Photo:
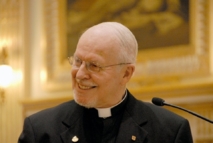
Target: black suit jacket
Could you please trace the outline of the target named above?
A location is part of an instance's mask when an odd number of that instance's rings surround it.
[[[156,106],[152,104],[143,102],[136,99],[128,92],[128,98],[127,102],[120,127],[119,132],[116,139],[116,143],[177,143],[193,143],[190,129],[189,124],[187,120],[165,109]],[[53,108],[47,109],[37,113],[25,119],[23,131],[20,136],[18,142],[21,143],[71,143],[74,136],[78,136],[78,143],[87,143],[85,138],[82,120],[83,112],[83,107],[82,107],[75,103],[75,101],[71,101],[62,104]],[[132,140],[132,136],[136,137],[135,141]]]

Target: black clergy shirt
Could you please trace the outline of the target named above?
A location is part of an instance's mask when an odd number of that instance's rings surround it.
[[[84,120],[83,118],[84,123],[83,126],[86,138],[88,143],[115,143],[117,134],[118,134],[119,129],[122,118],[123,113],[126,102],[128,97],[125,97],[124,101],[122,102],[118,105],[112,108],[111,109],[111,116],[106,118],[101,118],[98,116],[98,112],[97,109],[93,108],[87,109],[86,107],[84,110]]]

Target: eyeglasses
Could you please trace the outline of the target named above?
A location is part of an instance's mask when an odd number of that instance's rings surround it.
[[[83,62],[85,62],[86,68],[88,71],[95,72],[100,72],[100,70],[104,70],[103,69],[108,67],[121,65],[132,64],[130,63],[122,63],[116,64],[105,66],[98,66],[96,63],[92,62],[87,62],[83,61],[77,57],[70,56],[72,57],[68,57],[68,62],[69,60],[70,65],[74,66],[76,68],[80,68],[80,66],[81,66]]]

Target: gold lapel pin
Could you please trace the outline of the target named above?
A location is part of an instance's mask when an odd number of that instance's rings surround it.
[[[78,140],[79,140],[77,136],[75,136],[72,138],[72,142],[78,142]]]
[[[131,137],[132,141],[136,141],[136,136],[132,135],[132,139]]]

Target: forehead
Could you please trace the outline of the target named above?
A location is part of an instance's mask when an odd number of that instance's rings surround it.
[[[91,57],[98,56],[104,57],[108,58],[109,56],[113,56],[112,57],[119,52],[120,48],[120,41],[118,37],[116,35],[114,29],[108,27],[104,27],[100,26],[98,27],[94,27],[89,29],[81,36],[77,45],[76,52],[75,52],[76,54],[84,56],[85,58],[88,57],[93,56]]]

